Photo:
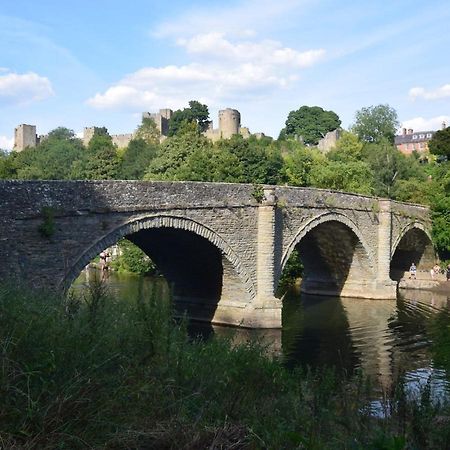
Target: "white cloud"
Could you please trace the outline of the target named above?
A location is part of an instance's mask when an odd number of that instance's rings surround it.
[[[425,119],[427,118],[419,117],[413,118],[402,122],[402,128],[412,129],[415,131],[422,131],[437,130],[441,129],[443,121],[448,127],[450,124],[450,116],[446,115],[442,115],[431,118]]]
[[[427,90],[422,87],[417,87],[411,88],[409,92],[409,96],[413,99],[422,98],[426,100],[433,100],[445,98],[450,96],[450,84],[446,84],[433,90]]]
[[[193,57],[193,61],[182,66],[170,65],[163,67],[146,67],[126,76],[102,93],[98,93],[86,101],[90,106],[101,109],[126,109],[132,111],[164,107],[179,108],[186,105],[189,100],[197,99],[213,106],[238,98],[241,100],[272,95],[274,90],[286,88],[299,79],[299,71],[315,64],[325,56],[324,49],[315,49],[302,52],[284,46],[279,42],[270,40],[256,41],[242,41],[232,42],[221,33],[209,33],[188,38],[181,38],[176,41]]]
[[[13,72],[9,72],[4,75],[0,74],[0,104],[25,104],[45,99],[55,94],[54,93],[50,82],[47,77],[43,77],[33,72],[31,72],[20,74]]]
[[[284,65],[302,68],[310,66],[322,59],[325,54],[325,50],[321,49],[317,49],[300,52],[288,47],[283,47],[280,42],[272,40],[265,40],[257,42],[246,41],[233,43],[225,38],[223,33],[213,32],[212,33],[200,34],[187,39],[181,38],[177,40],[178,45],[185,47],[188,53],[201,55],[221,60],[226,59],[233,62],[246,62],[257,63],[260,65]]]
[[[0,135],[0,149],[12,150],[14,144],[14,140],[13,136],[12,138],[5,137],[7,136]]]

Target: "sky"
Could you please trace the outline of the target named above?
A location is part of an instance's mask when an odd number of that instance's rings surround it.
[[[450,5],[447,0],[412,1],[344,0],[226,0],[157,1],[151,0],[0,0],[0,148],[12,149],[15,126],[22,123],[37,125],[37,134],[45,134],[59,126],[67,127],[80,135],[86,126],[106,126],[111,134],[132,132],[140,123],[142,111],[155,112],[161,108],[186,108],[190,99],[207,104],[216,128],[218,110],[229,107],[240,110],[242,126],[277,137],[289,113],[303,105],[316,106],[337,112],[346,130],[353,124],[356,110],[373,105],[388,104],[396,110],[402,126],[419,131],[439,129],[443,121],[450,125]]]

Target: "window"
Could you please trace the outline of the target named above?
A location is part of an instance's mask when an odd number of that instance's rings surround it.
[[[428,138],[432,138],[432,133],[427,133],[426,137]]]
[[[417,135],[413,135],[412,138],[413,140],[417,139]]]
[[[420,139],[424,139],[425,137],[425,135],[424,134],[420,134],[419,137]]]

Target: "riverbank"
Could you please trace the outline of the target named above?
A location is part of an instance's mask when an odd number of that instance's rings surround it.
[[[432,291],[436,292],[450,295],[450,281],[439,281],[439,284],[431,289],[434,290]]]
[[[0,286],[0,336],[2,347],[0,377],[1,414],[0,419],[0,441],[5,448],[52,449],[56,448],[155,449],[233,448],[238,449],[279,448],[331,449],[420,448],[435,449],[448,448],[450,441],[450,408],[445,404],[434,404],[426,394],[412,399],[407,397],[402,379],[374,405],[370,385],[360,376],[353,377],[325,369],[314,371],[304,368],[288,370],[276,359],[268,358],[265,348],[256,343],[237,344],[225,339],[201,341],[188,339],[185,322],[177,323],[171,319],[170,303],[161,301],[158,292],[143,292],[132,304],[110,298],[101,283],[96,283],[84,296],[63,298],[10,286]]]

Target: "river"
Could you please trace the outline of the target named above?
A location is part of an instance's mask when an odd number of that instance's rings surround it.
[[[412,387],[429,383],[440,391],[448,388],[445,371],[434,364],[431,354],[431,338],[429,334],[429,324],[436,312],[449,310],[450,297],[435,292],[407,290],[400,292],[397,300],[374,300],[312,296],[301,294],[298,287],[292,287],[285,294],[283,300],[283,326],[281,330],[249,330],[198,323],[191,323],[188,328],[191,335],[207,338],[213,334],[231,337],[235,343],[257,338],[273,354],[282,358],[285,364],[290,367],[304,363],[314,368],[331,367],[351,375],[359,371],[373,379],[378,386],[386,388],[401,372]],[[129,302],[144,290],[150,290],[158,286],[161,293],[169,298],[169,290],[163,278],[125,276],[112,273],[105,282],[110,294]],[[82,274],[74,284],[76,290],[83,289],[87,286],[86,275]]]

